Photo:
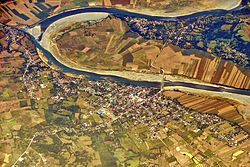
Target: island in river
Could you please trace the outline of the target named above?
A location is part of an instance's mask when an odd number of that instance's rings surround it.
[[[145,39],[127,25],[127,22],[106,13],[85,13],[85,14],[67,17],[56,22],[49,26],[43,35],[41,42],[42,45],[64,64],[71,67],[104,73],[114,73],[124,71],[133,71],[143,73],[159,74],[162,73],[168,75],[182,76],[210,83],[218,84],[233,87],[246,89],[250,89],[250,74],[249,70],[245,70],[228,61],[225,61],[209,52],[191,49],[184,49],[172,44],[166,44],[161,40]],[[95,15],[99,17],[96,22],[91,19],[79,22],[76,18],[88,18],[84,16],[87,15],[89,19]]]

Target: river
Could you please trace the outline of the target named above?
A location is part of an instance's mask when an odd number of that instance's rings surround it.
[[[41,26],[41,36],[43,33],[52,23],[65,17],[75,15],[80,13],[97,12],[102,12],[127,16],[143,18],[151,19],[156,20],[166,20],[177,21],[183,19],[189,18],[211,14],[225,14],[229,12],[233,12],[241,10],[247,3],[247,0],[243,0],[240,6],[236,7],[235,9],[229,10],[214,10],[201,12],[193,14],[187,16],[173,17],[166,17],[152,16],[134,13],[122,10],[110,8],[97,7],[91,8],[82,8],[63,12],[56,15],[50,17],[42,21],[37,24],[28,28],[32,28],[37,25]],[[29,35],[36,46],[39,49],[43,52],[44,56],[48,59],[49,63],[52,63],[60,68],[63,72],[75,74],[80,75],[85,75],[92,80],[111,79],[111,80],[127,84],[137,85],[142,86],[159,87],[163,82],[140,81],[132,80],[122,77],[113,75],[102,75],[97,73],[84,70],[75,69],[64,64],[59,61],[47,50],[40,44],[38,39],[26,32],[25,33]],[[250,96],[250,91],[248,90],[222,87],[209,85],[199,84],[183,82],[178,82],[164,81],[164,86],[183,86],[183,87],[199,89],[217,92],[224,92],[237,94]]]

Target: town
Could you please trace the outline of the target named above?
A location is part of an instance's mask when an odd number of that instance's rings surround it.
[[[9,71],[3,71],[4,76],[1,80],[9,78],[9,83],[11,87],[15,88],[15,92],[4,87],[1,99],[1,141],[3,145],[0,150],[1,154],[0,161],[4,166],[32,165],[47,166],[59,166],[66,163],[70,165],[90,165],[114,166],[118,165],[129,166],[209,166],[217,164],[224,165],[229,163],[233,164],[248,163],[249,154],[247,150],[249,143],[249,134],[238,125],[223,119],[214,114],[199,113],[182,105],[175,99],[168,97],[160,88],[130,85],[116,82],[108,79],[92,80],[86,76],[81,78],[69,76],[61,72],[50,69],[39,58],[28,36],[14,28],[1,25],[3,36],[0,41],[8,41],[7,45],[2,45],[2,52],[13,52],[12,47],[14,43],[24,42],[14,51],[24,53],[14,58],[22,60],[19,69],[15,69],[15,64],[8,63]],[[12,104],[13,108],[6,108],[7,104]],[[7,56],[6,61],[12,61]]]
[[[250,100],[249,96],[250,80],[250,18],[249,1],[229,0],[231,1],[214,0],[64,0],[8,0],[0,4],[0,167],[32,166],[45,167],[69,166],[104,167],[212,167],[250,167]],[[101,15],[101,19],[84,21],[84,17],[95,18],[91,10]],[[41,43],[55,47],[55,52],[64,58],[60,59]],[[126,73],[129,77],[116,76],[115,72]],[[51,26],[59,19],[65,25]],[[194,87],[182,86],[182,82],[192,84]],[[160,81],[148,80],[157,76],[159,75]],[[200,88],[201,84],[216,90]],[[48,28],[54,33],[48,35]],[[70,24],[66,23],[67,16]],[[110,72],[102,74],[104,70]]]

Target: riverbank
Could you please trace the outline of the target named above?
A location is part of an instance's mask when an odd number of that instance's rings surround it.
[[[50,38],[51,34],[56,33],[58,29],[67,23],[82,19],[82,20],[97,19],[101,19],[107,17],[108,13],[97,12],[99,13],[94,13],[96,17],[87,17],[94,14],[92,13],[86,13],[78,14],[67,17],[62,18],[54,22],[48,27],[44,33],[39,45],[39,43],[34,37],[33,39],[36,45],[44,52],[46,52],[45,56],[57,66],[63,69],[65,72],[85,75],[86,74],[90,74],[98,75],[98,77],[119,77],[115,79],[122,79],[129,80],[125,82],[133,81],[150,82],[154,82],[153,85],[161,85],[162,81],[162,75],[158,74],[154,74],[138,73],[130,71],[103,71],[90,69],[79,67],[68,59],[68,60],[59,56],[57,49]],[[250,95],[250,92],[238,89],[206,83],[186,78],[167,75],[169,76],[165,76],[165,80],[168,80],[162,84],[181,86],[180,85],[184,86],[185,85],[189,87],[194,87],[197,89],[205,89],[213,91],[223,92],[227,91],[246,95]]]
[[[179,90],[179,91],[193,94],[202,96],[206,96],[223,100],[231,100],[235,102],[238,102],[238,105],[236,105],[238,111],[241,116],[246,120],[250,121],[250,111],[249,113],[250,105],[250,100],[249,96],[241,95],[225,92],[221,93],[221,92],[210,91],[198,89],[184,87],[182,86],[166,86],[168,87],[164,87],[163,90]]]
[[[55,60],[56,61],[51,60],[55,63],[57,62],[58,65],[68,73],[83,74],[81,75],[88,74],[86,75],[91,74],[97,75],[100,77],[106,77],[111,78],[113,77],[118,80],[127,80],[127,82],[137,82],[135,81],[144,82],[149,82],[156,83],[153,85],[158,85],[159,88],[161,83],[164,85],[166,84],[171,86],[178,85],[185,85],[188,87],[192,87],[196,89],[201,89],[203,88],[207,90],[205,91],[216,91],[221,93],[224,92],[229,92],[238,94],[236,89],[224,86],[217,85],[194,80],[195,79],[184,78],[180,76],[166,75],[164,77],[166,81],[162,82],[162,75],[160,74],[141,73],[130,71],[106,71],[90,69],[80,67],[69,59],[64,58],[66,57],[61,57],[56,47],[49,38],[43,38],[43,42],[47,46],[43,46],[51,53],[51,55]],[[250,95],[250,92],[242,90],[243,91],[247,93],[242,95],[246,96],[246,97]],[[49,33],[48,35],[46,31],[44,37],[49,37]]]
[[[181,7],[173,11],[168,12],[165,10],[156,10],[148,8],[139,8],[141,9],[136,8],[132,9],[125,6],[117,6],[117,9],[119,9],[131,12],[148,15],[152,16],[169,17],[176,17],[187,16],[196,13],[203,12],[211,10],[227,10],[229,11],[234,9],[240,6],[242,2],[242,0],[227,0],[226,2],[222,0],[213,0],[206,2],[202,2],[201,6],[195,6],[191,7],[187,6]]]
[[[139,73],[138,72],[128,71],[111,71],[91,70],[86,68],[78,67],[78,65],[73,62],[69,60],[67,61],[58,54],[57,50],[52,49],[51,52],[54,56],[57,61],[73,69],[80,70],[78,71],[83,71],[100,75],[104,77],[105,79],[105,76],[109,78],[116,77],[120,77],[132,82],[134,81],[149,82],[154,82],[159,83],[158,87],[160,87],[160,83],[163,83],[163,87],[165,81],[162,82],[162,74]],[[162,90],[179,90],[183,92],[187,92],[200,95],[214,97],[214,98],[225,99],[231,100],[239,103],[239,106],[241,106],[242,110],[248,109],[250,106],[250,99],[248,95],[244,95],[227,92],[223,91],[205,90],[183,86],[166,86],[162,88],[164,89]],[[200,85],[217,88],[220,89],[222,88],[227,89],[232,89],[233,91],[233,88],[229,88],[224,86],[215,85],[215,84],[206,83],[192,79],[186,78],[179,76],[168,75],[164,75],[165,80],[167,80],[173,82],[173,84],[178,82],[187,83],[191,83],[196,85]],[[62,70],[55,65],[51,65],[48,63],[48,59],[43,54],[40,50],[39,55],[44,62],[54,70]],[[68,75],[69,74],[74,77],[78,77],[77,76],[76,74],[72,74],[69,72],[64,72]],[[82,75],[78,75],[81,77],[82,79]],[[240,114],[244,115],[243,113]]]
[[[199,96],[204,97],[209,99],[206,101],[211,101],[213,99],[217,99],[220,101],[224,101],[228,103],[232,103],[232,106],[236,109],[234,109],[237,116],[237,112],[244,120],[249,121],[250,116],[250,112],[247,112],[249,108],[250,100],[249,96],[236,94],[227,92],[220,92],[205,90],[193,88],[182,86],[168,86],[163,88],[164,92],[166,90],[174,90],[174,91],[178,90],[184,93],[189,94],[191,93],[195,96]],[[154,80],[159,82],[162,77],[162,75],[150,75],[142,73],[143,74],[139,74],[135,72],[130,72],[128,71],[124,72],[112,71],[106,74],[109,76],[112,75],[111,78],[115,76],[118,76],[127,79],[132,83],[132,82],[140,80],[145,83],[145,79],[146,77],[150,83],[151,80],[151,83],[153,78]],[[54,70],[62,70],[56,66],[52,64],[52,65],[48,63],[48,59],[44,56],[42,52],[38,51],[39,55],[44,62]],[[75,74],[64,72],[67,75],[73,77],[82,78],[82,75]],[[105,77],[105,73],[101,72],[103,77]],[[93,73],[98,73],[98,70],[97,72],[91,71]],[[151,76],[155,78],[148,77]],[[83,69],[79,69],[77,70],[81,70]],[[56,60],[60,61],[59,59]],[[227,110],[227,108],[224,109]],[[69,67],[72,68],[74,67]]]
[[[120,9],[116,7],[116,8],[111,7],[95,6],[85,7],[70,9],[57,13],[55,13],[51,15],[44,20],[40,20],[39,22],[35,23],[32,25],[27,27],[27,28],[31,28],[39,24],[43,27],[43,30],[46,30],[47,27],[54,22],[60,19],[61,18],[65,17],[82,13],[97,12],[105,12],[110,14],[119,15],[125,15],[131,17],[143,18],[150,19],[159,20],[172,21],[176,21],[189,18],[193,18],[198,16],[202,16],[210,14],[218,14],[227,13],[231,11],[236,11],[247,5],[247,0],[238,0],[237,3],[231,4],[230,6],[232,7],[228,7],[225,9],[219,9],[209,10],[207,9],[203,11],[196,12],[192,11],[191,13],[184,14],[180,14],[180,12],[179,12],[174,15],[167,17],[169,16],[163,16],[154,14],[158,12],[155,10],[151,13],[141,13],[138,11],[132,11]],[[137,12],[139,13],[134,13]]]
[[[227,99],[239,102],[239,106],[242,108],[241,113],[244,117],[248,117],[248,112],[244,112],[250,107],[246,104],[250,103],[249,99],[250,93],[249,91],[231,88],[229,87],[216,85],[208,83],[205,83],[186,78],[168,75],[164,76],[166,81],[162,82],[162,74],[141,73],[130,71],[106,71],[91,69],[80,67],[69,59],[60,56],[57,46],[52,42],[51,35],[57,32],[58,29],[63,28],[67,24],[77,21],[82,18],[85,22],[88,15],[87,16],[85,12],[84,15],[80,14],[72,16],[66,17],[54,22],[48,27],[44,33],[40,43],[33,38],[36,45],[42,51],[38,53],[40,57],[47,57],[41,60],[45,61],[50,67],[52,64],[52,68],[62,71],[66,74],[70,74],[74,77],[78,75],[84,75],[91,76],[90,79],[103,79],[103,78],[125,83],[143,86],[151,86],[158,87],[168,85],[165,89],[179,90],[183,92],[190,92],[194,94],[203,94],[204,96],[208,96]],[[100,19],[107,17],[108,13],[103,14],[99,12],[97,15],[102,17],[96,17]]]
[[[77,69],[75,70],[83,71],[100,75],[111,76],[109,75],[125,78],[131,80],[141,81],[156,82],[162,82],[162,76],[161,74],[145,73],[141,73],[130,71],[106,71],[94,69],[90,69],[81,67],[66,57],[64,57],[60,56],[59,51],[57,47],[52,41],[51,36],[54,34],[58,33],[60,28],[62,28],[77,21],[81,21],[94,20],[94,19],[99,20],[106,18],[110,14],[103,12],[89,12],[91,13],[86,13],[78,14],[66,17],[63,18],[52,23],[46,30],[43,34],[43,36],[40,42],[43,48],[44,48],[51,53],[54,58],[61,64],[63,64],[70,68]],[[229,87],[198,81],[194,79],[185,78],[180,76],[166,75],[164,77],[166,81],[177,82],[183,82],[195,84],[208,86],[212,86],[218,88],[234,89]]]
[[[250,112],[247,112],[249,108],[250,100],[249,96],[241,95],[236,94],[227,92],[217,92],[213,91],[196,89],[183,86],[168,86],[163,88],[163,90],[178,90],[184,93],[188,94],[192,93],[195,96],[200,96],[209,99],[206,101],[213,101],[213,99],[217,99],[220,101],[224,101],[228,103],[232,103],[232,107],[235,108],[234,111],[235,114],[245,119],[243,121],[241,118],[241,122],[249,121],[250,116]],[[136,81],[140,80],[145,83],[145,78],[148,78],[149,81],[152,81],[152,78],[150,78],[148,74],[139,74],[134,72],[130,72],[128,71],[124,72],[112,71],[114,72],[110,72],[106,75],[118,76],[129,79],[132,83],[134,78]],[[45,61],[48,66],[55,70],[62,70],[56,66],[49,64],[47,58],[44,58],[44,57],[43,53],[39,51],[39,55],[43,61]],[[70,73],[65,72],[65,74],[74,77],[80,78],[83,76]],[[149,75],[154,77],[153,79],[156,79],[156,81],[161,82],[158,80],[162,78],[161,74],[156,76],[160,77],[158,78],[154,75]],[[105,78],[105,73],[102,72],[101,76],[102,74]],[[234,119],[231,119],[227,118],[231,121],[234,121]],[[221,113],[223,113],[224,109],[222,110],[221,108]],[[226,107],[225,110],[229,110]],[[94,73],[93,71],[90,72]],[[69,67],[72,68],[74,67]],[[82,69],[77,69],[80,70]]]

